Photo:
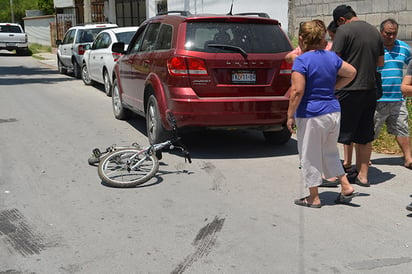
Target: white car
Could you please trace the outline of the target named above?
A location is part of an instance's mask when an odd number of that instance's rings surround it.
[[[104,30],[98,34],[90,48],[84,53],[81,70],[81,74],[84,84],[91,85],[95,82],[103,84],[106,92],[107,96],[111,96],[112,78],[114,66],[120,55],[112,53],[112,44],[118,42],[123,42],[126,50],[130,40],[137,31],[138,27],[121,27]]]
[[[56,40],[56,44],[58,45],[57,53],[57,57],[58,69],[60,73],[67,73],[67,70],[72,70],[75,77],[81,79],[81,68],[82,60],[85,49],[91,45],[97,35],[102,31],[106,29],[119,27],[115,24],[85,24],[87,25],[75,26],[70,28],[66,33],[63,40]]]

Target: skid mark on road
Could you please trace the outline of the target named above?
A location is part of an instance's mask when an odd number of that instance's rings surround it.
[[[0,239],[4,238],[4,240],[7,244],[11,245],[12,248],[23,256],[26,257],[30,255],[39,254],[46,246],[42,243],[43,239],[40,235],[36,235],[32,230],[24,216],[16,209],[9,210],[0,211],[0,235]]]
[[[0,119],[0,123],[4,123],[17,122],[17,119],[13,118],[9,118],[7,119]]]
[[[213,181],[212,190],[218,191],[221,190],[222,182],[223,182],[225,178],[223,174],[210,162],[202,162],[202,164],[201,168],[207,172],[205,173],[207,173],[213,177]]]
[[[217,237],[217,233],[222,229],[225,218],[219,218],[216,216],[213,221],[209,223],[201,229],[195,238],[192,244],[197,247],[194,253],[190,255],[171,272],[173,274],[178,274],[182,273],[189,267],[199,259],[209,254],[216,241]]]
[[[349,267],[356,270],[370,270],[385,267],[398,265],[412,262],[412,258],[410,257],[402,257],[398,258],[383,258],[379,259],[367,260],[356,262],[349,264]]]

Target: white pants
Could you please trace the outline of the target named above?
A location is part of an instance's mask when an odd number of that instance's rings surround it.
[[[343,175],[344,171],[340,159],[337,143],[340,127],[340,112],[335,112],[311,118],[296,118],[298,147],[300,162],[303,178],[304,185],[307,187],[312,187],[319,186],[322,182],[322,174],[327,178]]]

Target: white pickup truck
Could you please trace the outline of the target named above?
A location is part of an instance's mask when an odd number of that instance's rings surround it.
[[[13,23],[0,23],[0,50],[5,49],[10,51],[15,50],[17,55],[23,55],[28,54],[28,40],[27,35],[24,31],[20,24]]]

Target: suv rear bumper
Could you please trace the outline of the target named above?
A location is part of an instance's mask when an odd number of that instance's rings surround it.
[[[189,99],[172,99],[171,104],[168,108],[176,116],[178,127],[210,127],[233,128],[257,128],[267,130],[279,130],[279,126],[285,123],[287,116],[287,111],[290,98],[277,96],[263,99],[254,97],[255,98],[225,98]]]

